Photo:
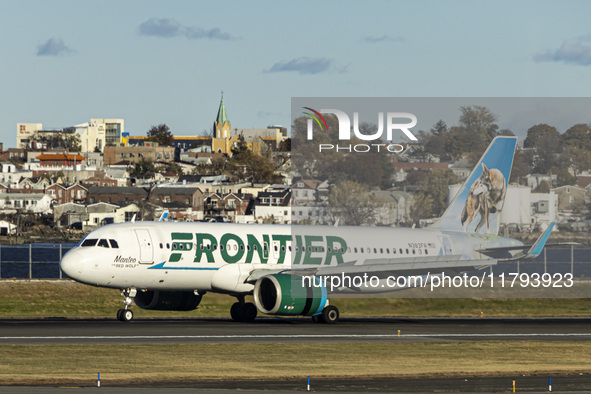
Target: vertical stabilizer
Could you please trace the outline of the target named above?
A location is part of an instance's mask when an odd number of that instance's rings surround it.
[[[503,208],[515,150],[517,138],[501,136],[493,140],[442,216],[433,226],[443,230],[462,231],[483,234],[498,234],[500,215]]]

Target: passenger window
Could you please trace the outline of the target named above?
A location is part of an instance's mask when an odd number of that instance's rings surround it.
[[[111,239],[109,241],[111,245],[111,248],[118,248],[118,243],[115,241],[117,240]]]
[[[107,240],[105,239],[100,239],[98,242],[97,246],[107,248],[109,248],[109,245]]]
[[[95,246],[97,242],[97,239],[87,239],[83,241],[81,245],[82,247],[86,247]]]

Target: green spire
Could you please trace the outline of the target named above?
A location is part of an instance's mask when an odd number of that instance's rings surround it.
[[[223,90],[222,93],[221,100],[216,120],[216,123],[222,126],[227,122],[229,122],[228,119],[226,112],[223,96]]]

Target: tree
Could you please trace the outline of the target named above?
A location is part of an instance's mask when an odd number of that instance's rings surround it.
[[[564,150],[560,157],[561,165],[573,171],[575,177],[582,172],[591,169],[591,152],[586,148],[575,145],[567,145]]]
[[[291,150],[291,138],[288,138],[280,142],[278,151],[283,152],[290,152]]]
[[[537,187],[533,189],[533,192],[536,193],[549,193],[551,189],[551,187],[548,181],[544,180],[542,180]]]
[[[524,148],[537,148],[541,143],[540,141],[544,138],[548,136],[556,137],[560,138],[560,135],[556,128],[547,124],[539,124],[531,127],[527,130],[527,135],[524,141]]]
[[[152,126],[150,130],[147,133],[147,141],[151,141],[156,142],[161,146],[172,146],[173,136],[169,128],[166,124],[161,124],[157,126]]]
[[[422,181],[421,186],[422,192],[428,195],[433,199],[432,210],[432,216],[441,216],[447,207],[448,186],[459,183],[458,177],[451,171],[441,169],[437,170],[429,171]]]
[[[442,160],[449,161],[469,151],[473,158],[479,158],[491,141],[500,134],[496,123],[496,117],[488,108],[481,106],[462,106],[460,110],[461,113],[458,126],[448,127],[444,120],[439,120],[431,129],[429,133],[421,132],[421,138],[424,142],[425,150],[428,152],[439,155]]]
[[[378,206],[368,193],[367,186],[352,181],[346,180],[333,185],[330,190],[328,196],[328,206],[334,217],[340,219],[340,224],[345,225],[360,226],[374,224],[376,219],[377,211]]]
[[[591,152],[591,127],[586,124],[576,124],[567,130],[561,137],[561,141],[564,146],[574,146],[585,149]]]
[[[81,139],[79,134],[74,133],[72,134],[66,135],[65,139],[64,140],[64,144],[67,150],[71,152],[79,152],[82,150],[81,145]]]
[[[538,124],[528,129],[526,138],[524,141],[524,148],[534,148],[535,151],[531,159],[534,173],[546,174],[550,171],[552,167],[556,165],[558,157],[556,156],[561,152],[560,134],[555,128],[546,124]]]
[[[175,162],[171,162],[166,165],[165,170],[167,172],[171,172],[177,175],[182,175],[184,174],[182,166]]]
[[[524,185],[526,184],[526,176],[530,173],[529,168],[526,156],[522,150],[516,150],[513,161],[509,183],[516,183]]]
[[[132,172],[131,170],[131,175],[134,176],[143,176],[148,173],[153,172],[154,172],[155,168],[152,162],[143,158],[142,158],[137,162],[135,163]]]
[[[481,106],[463,106],[459,108],[462,113],[459,120],[461,126],[468,131],[468,133],[472,135],[475,143],[473,147],[483,151],[498,134],[498,126],[496,123],[496,116],[488,108]]]
[[[232,157],[229,162],[229,168],[242,172],[242,178],[249,179],[253,182],[267,182],[272,183],[276,181],[275,166],[265,158],[254,153],[249,149],[242,135],[240,136],[236,146],[232,147]]]

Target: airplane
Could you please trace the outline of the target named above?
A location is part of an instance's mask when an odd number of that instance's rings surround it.
[[[554,226],[553,222],[533,245],[524,245],[521,241],[497,235],[516,145],[516,137],[501,136],[494,139],[441,218],[428,228],[321,226],[144,221],[137,221],[106,225],[88,233],[80,243],[63,256],[59,266],[67,276],[79,282],[95,286],[121,289],[124,307],[117,312],[117,319],[125,322],[133,320],[132,302],[142,309],[188,311],[196,309],[207,292],[223,293],[238,298],[229,311],[233,321],[252,322],[259,311],[267,315],[310,316],[314,322],[333,323],[339,320],[340,311],[328,301],[332,292],[372,293],[391,289],[349,283],[329,290],[327,280],[341,275],[357,275],[369,273],[378,277],[381,283],[389,274],[426,276],[432,271],[459,273],[485,268],[502,261],[534,258],[540,254]],[[254,303],[245,302],[246,295],[253,295]]]

